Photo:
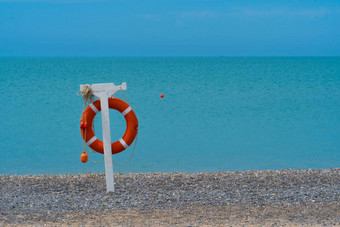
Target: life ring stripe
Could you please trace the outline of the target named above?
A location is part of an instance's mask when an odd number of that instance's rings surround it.
[[[93,136],[91,139],[86,142],[89,147],[97,138],[96,137],[96,136]]]
[[[120,140],[119,138],[119,141],[124,147],[125,148],[129,147],[128,146],[125,141],[121,138]]]
[[[131,106],[130,106],[127,108],[122,112],[123,116],[124,116],[129,112],[132,110]]]
[[[91,102],[90,106],[91,108],[95,113],[96,115],[99,111]]]

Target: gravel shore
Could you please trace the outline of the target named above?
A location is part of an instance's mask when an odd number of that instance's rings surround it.
[[[106,193],[105,175],[92,173],[73,175],[46,175],[32,176],[0,175],[0,226],[13,225],[82,225],[94,225],[143,226],[148,225],[159,226],[166,225],[177,226],[249,225],[340,225],[340,168],[323,170],[293,170],[289,169],[273,171],[220,172],[212,173],[147,173],[115,174],[116,193]]]

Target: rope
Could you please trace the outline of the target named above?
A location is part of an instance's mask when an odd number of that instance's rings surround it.
[[[77,95],[83,97],[83,105],[82,114],[83,114],[88,104],[92,103],[93,102],[95,97],[92,90],[91,86],[88,84],[86,84],[82,87],[84,88],[80,91],[79,91]],[[84,149],[85,151],[85,142],[83,139],[83,143]],[[93,130],[94,128],[94,121],[92,124]],[[85,130],[85,136],[86,134],[86,128]],[[85,117],[85,121],[86,123],[86,119]]]
[[[119,166],[122,166],[126,164],[131,161],[132,158],[134,154],[137,142],[138,134],[139,133],[137,133],[134,144],[134,147],[132,152],[128,160],[123,163],[118,163],[114,161],[112,162],[115,164]]]
[[[131,106],[128,99],[127,98],[127,97],[124,92],[122,88],[120,87],[121,90],[126,100],[130,106]]]
[[[83,98],[83,110],[84,112],[84,107],[87,106],[87,103],[92,103],[94,101],[94,97],[95,97],[92,90],[91,86],[89,84],[85,84],[87,85],[84,85],[82,90],[78,92],[77,96],[82,96]]]
[[[95,97],[92,90],[91,86],[89,84],[85,84],[87,85],[84,85],[82,90],[78,92],[77,96],[82,96],[83,100],[83,103],[82,116],[85,110],[88,105],[89,104],[93,102]],[[96,161],[92,159],[89,153],[86,148],[85,140],[82,140],[83,146],[83,148],[86,154],[87,154],[91,161],[97,164],[98,163],[100,163],[104,160],[104,156],[103,159],[100,161]],[[94,121],[92,124],[93,129],[94,131]],[[87,128],[85,128],[85,135],[87,135],[86,132]],[[94,154],[95,152],[91,150],[93,149],[90,149]],[[85,121],[86,123],[86,118]]]
[[[96,164],[100,163],[104,161],[104,157],[103,155],[102,160],[98,161],[93,160],[87,151],[85,151],[88,156],[89,156],[90,160]],[[90,149],[90,150],[94,153],[96,152],[92,151],[92,149]]]
[[[134,144],[133,150],[128,160],[122,163],[118,163],[114,161],[112,162],[115,164],[119,166],[122,166],[126,164],[131,161],[132,158],[134,154],[137,142],[138,135],[138,131],[137,133]],[[129,105],[130,106],[131,106],[128,99],[127,98],[127,97],[124,92],[122,88],[120,88],[126,100]]]

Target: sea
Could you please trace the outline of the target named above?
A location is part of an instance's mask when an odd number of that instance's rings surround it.
[[[90,172],[104,173],[103,155],[86,148],[91,158],[87,163],[80,163],[83,146],[79,126],[84,101],[78,94],[81,84],[112,83],[119,85],[126,81],[127,89],[124,93],[118,92],[115,96],[129,102],[136,114],[139,122],[139,132],[135,150],[133,145],[121,153],[113,156],[114,162],[123,164],[132,156],[131,161],[123,165],[113,164],[115,173],[146,172],[205,172],[259,170],[334,168],[340,167],[340,57],[111,57],[73,57],[1,57],[0,65],[0,174],[36,175],[45,174],[72,174]],[[111,141],[116,141],[124,134],[126,125],[123,117],[117,110],[110,110]],[[102,139],[101,115],[97,114],[94,125],[96,136]]]

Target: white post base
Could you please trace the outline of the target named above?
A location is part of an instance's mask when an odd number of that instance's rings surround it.
[[[101,104],[102,127],[103,133],[104,152],[105,172],[106,178],[107,192],[114,192],[114,180],[113,173],[112,154],[111,145],[110,124],[109,113],[108,98],[115,95],[116,92],[120,90],[126,90],[127,87],[125,82],[120,85],[119,87],[112,83],[100,84],[93,84],[91,87],[94,95],[100,98]],[[84,85],[80,85],[80,90],[82,90]]]

